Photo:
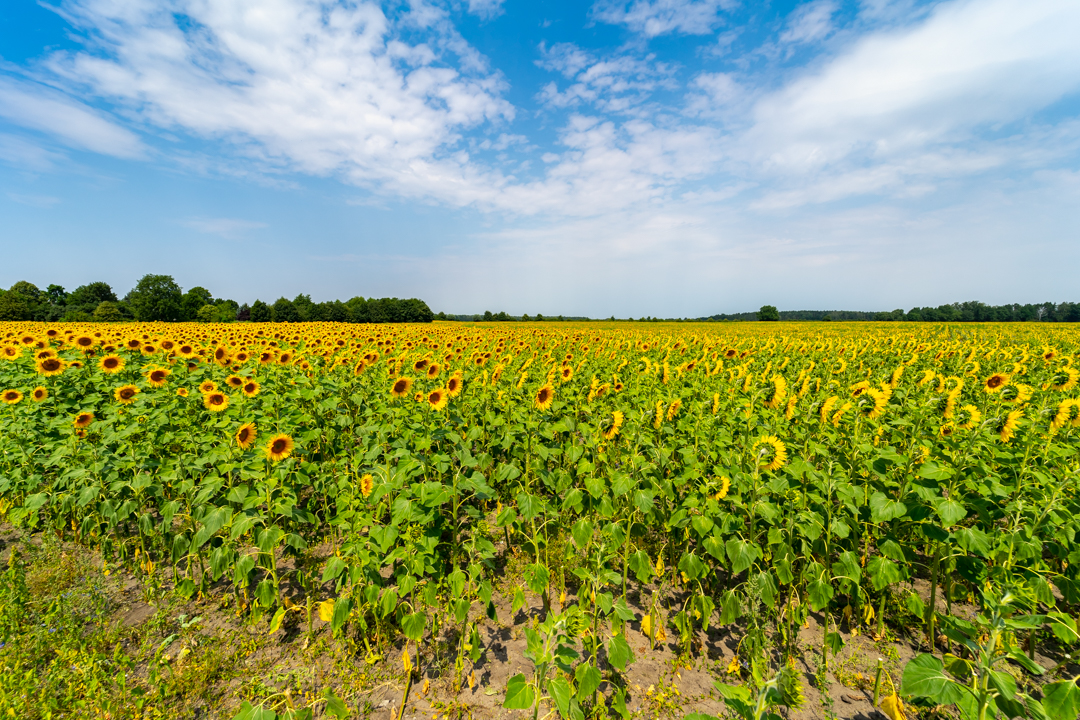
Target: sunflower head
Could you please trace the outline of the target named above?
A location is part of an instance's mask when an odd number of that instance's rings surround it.
[[[409,396],[413,382],[411,378],[405,377],[401,377],[395,381],[391,388],[391,393],[394,397],[403,398]]]
[[[244,379],[237,375],[234,374],[227,377],[226,384],[235,389],[241,388],[244,384]]]
[[[446,407],[448,400],[448,392],[444,389],[436,389],[429,393],[427,397],[428,405],[435,410],[442,410]]]
[[[255,440],[256,434],[256,428],[255,424],[250,422],[241,426],[235,435],[235,439],[239,447],[246,450],[252,446]]]
[[[113,374],[123,370],[125,363],[122,357],[115,354],[110,354],[100,358],[98,365],[101,370],[107,374]]]
[[[88,427],[94,421],[94,416],[92,413],[84,411],[77,414],[73,422],[74,428],[80,429]]]
[[[220,391],[213,391],[215,392],[205,393],[203,397],[203,403],[206,408],[213,412],[221,412],[228,408],[229,404],[229,396]]]
[[[1009,375],[1002,373],[995,373],[986,379],[984,386],[984,390],[987,392],[998,392],[1009,383],[1010,378]]]
[[[189,391],[185,388],[178,388],[176,394],[180,397],[188,397],[189,393]]]
[[[372,474],[365,474],[360,480],[360,487],[362,495],[366,498],[370,496],[373,490],[374,484]]]
[[[447,392],[452,397],[456,397],[461,392],[463,384],[461,373],[456,373],[450,377],[447,383]]]
[[[12,405],[19,403],[23,398],[23,393],[14,389],[9,389],[4,391],[0,398],[5,404]]]
[[[759,469],[769,471],[775,471],[787,464],[788,457],[785,445],[775,436],[770,435],[761,437],[753,446]]]
[[[617,436],[624,421],[624,414],[617,410],[613,412],[612,416],[609,420],[602,424],[600,429],[603,437],[607,440],[612,440]]]
[[[56,357],[48,357],[37,360],[36,367],[38,373],[46,377],[55,376],[63,373],[66,366],[64,361]]]
[[[117,388],[114,392],[114,396],[117,402],[126,405],[132,404],[140,391],[138,387],[129,384]]]
[[[273,462],[278,462],[289,457],[294,449],[294,441],[288,434],[279,434],[270,439],[265,448],[266,457]]]
[[[218,390],[216,383],[206,380],[201,383],[199,387],[199,391],[204,394],[214,392]]]
[[[41,386],[38,386],[31,391],[31,399],[36,402],[40,402],[45,400],[48,396],[48,392],[46,388]]]
[[[540,388],[537,392],[534,399],[535,406],[541,410],[548,410],[552,405],[554,398],[554,389],[549,383]]]
[[[247,380],[243,385],[241,389],[242,393],[247,397],[255,397],[260,392],[260,386],[258,382],[254,380]]]
[[[167,378],[171,375],[171,371],[165,368],[153,368],[146,376],[148,383],[153,387],[159,388],[164,386],[167,382]]]

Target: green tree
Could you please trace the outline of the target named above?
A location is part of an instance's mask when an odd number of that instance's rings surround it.
[[[143,322],[156,321],[176,321],[181,318],[183,305],[183,295],[180,287],[171,276],[148,274],[142,277],[134,289],[126,296],[125,301],[136,319]]]
[[[281,297],[270,307],[272,320],[275,322],[295,322],[299,321],[299,314],[294,304],[286,298]]]
[[[211,304],[205,304],[197,312],[195,318],[198,322],[209,323],[218,321],[218,308]]]
[[[269,322],[272,318],[272,314],[269,306],[260,300],[256,299],[251,305],[249,313],[249,318],[251,322]]]
[[[214,300],[212,294],[207,289],[197,286],[190,289],[183,295],[182,306],[182,314],[181,319],[188,321],[193,321],[198,319],[198,315],[202,308],[207,305],[214,305]]]
[[[94,320],[102,322],[114,322],[123,320],[124,316],[116,302],[108,301],[103,301],[95,309],[93,313]]]
[[[767,305],[763,305],[759,310],[757,314],[757,319],[760,321],[780,321],[780,316],[776,306]]]
[[[54,284],[50,284],[45,291],[45,295],[50,303],[57,306],[62,306],[67,304],[67,300],[69,295],[62,286]]]
[[[67,305],[72,306],[90,306],[91,311],[104,301],[118,302],[118,298],[108,283],[97,281],[78,287],[69,295]]]
[[[18,294],[8,291],[4,291],[0,290],[0,320],[13,321],[20,321],[29,319],[30,312],[26,304]]]

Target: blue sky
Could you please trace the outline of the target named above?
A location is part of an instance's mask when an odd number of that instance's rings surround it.
[[[599,0],[577,3],[500,0],[408,0],[390,3],[289,0],[8,0],[0,30],[0,287],[22,279],[68,287],[103,279],[122,292],[151,271],[241,302],[307,293],[317,300],[363,296],[422,297],[437,311],[689,317],[775,305],[783,309],[893,309],[972,299],[993,303],[1080,300],[1080,42],[1080,3],[1070,0],[740,2],[736,0]]]

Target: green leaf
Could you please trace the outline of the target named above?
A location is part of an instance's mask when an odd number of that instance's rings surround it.
[[[961,520],[967,515],[967,511],[962,504],[952,499],[940,501],[936,506],[935,510],[946,528],[953,526]]]
[[[535,699],[535,692],[533,688],[526,680],[524,674],[519,673],[508,680],[506,693],[503,705],[505,709],[532,709]]]
[[[1043,694],[1042,705],[1047,716],[1052,720],[1074,720],[1080,716],[1080,689],[1073,680],[1064,680],[1045,685],[1042,689]]]
[[[547,587],[550,577],[548,569],[544,566],[539,564],[531,564],[524,569],[524,577],[531,591],[536,594],[541,594]]]
[[[411,640],[418,642],[422,639],[424,631],[426,627],[426,614],[422,611],[406,615],[402,620],[402,629],[406,637]]]
[[[351,716],[350,711],[343,701],[338,698],[330,688],[324,689],[323,698],[326,702],[325,712],[333,715],[340,720],[348,720]]]
[[[732,538],[726,542],[727,555],[732,564],[732,573],[737,574],[751,567],[756,559],[761,557],[761,551],[754,545],[746,541],[736,538]]]
[[[548,681],[547,688],[548,692],[554,701],[559,714],[563,718],[570,718],[570,704],[572,697],[572,689],[566,677],[560,676]]]
[[[1045,673],[1045,669],[1030,659],[1024,652],[1017,650],[1013,650],[1008,653],[1010,659],[1023,667],[1029,672],[1035,675],[1041,675]]]
[[[721,603],[721,614],[719,620],[720,625],[726,625],[735,622],[741,615],[741,604],[737,595],[734,591],[730,590],[724,593]]]
[[[583,517],[575,523],[571,529],[574,542],[579,551],[584,551],[591,539],[594,531],[593,523]]]
[[[344,626],[349,616],[352,606],[352,599],[346,596],[343,596],[336,599],[331,620],[332,631],[336,633],[340,631]]]
[[[615,668],[621,672],[625,671],[627,665],[633,662],[634,656],[630,646],[622,634],[617,634],[607,642],[608,660]]]
[[[841,635],[836,632],[830,632],[825,635],[824,642],[825,646],[831,651],[833,655],[837,655],[843,648],[845,644]]]
[[[965,691],[963,687],[944,674],[944,667],[941,661],[933,655],[922,654],[909,661],[904,670],[901,686],[901,692],[906,695],[913,695],[927,698],[940,705],[956,704],[962,697]]]
[[[592,696],[598,688],[602,678],[601,674],[598,668],[590,662],[579,664],[575,671],[575,679],[578,685],[577,694],[577,698],[582,701]]]
[[[839,557],[837,562],[833,564],[832,570],[835,576],[841,578],[845,578],[857,583],[861,576],[862,571],[859,562],[858,557],[852,551],[844,551]]]
[[[900,581],[901,577],[900,570],[896,563],[883,557],[878,556],[872,558],[868,561],[866,571],[871,583],[875,590],[879,591],[892,584]]]
[[[683,555],[678,564],[678,568],[681,572],[685,573],[690,580],[696,580],[704,576],[707,572],[707,568],[700,558],[699,558],[692,552]]]
[[[1009,674],[1004,672],[991,670],[988,678],[990,686],[994,688],[1000,695],[1011,701],[1016,695],[1016,684],[1014,678]]]
[[[907,507],[902,503],[891,499],[883,493],[879,491],[873,494],[870,499],[871,518],[871,522],[876,523],[886,522],[892,520],[902,517],[907,513]]]
[[[815,612],[819,611],[828,606],[834,594],[834,591],[830,583],[818,579],[810,582],[807,587],[807,590],[811,608]]]
[[[326,583],[327,581],[336,579],[341,573],[347,570],[348,566],[343,559],[337,556],[332,556],[328,561],[321,578],[321,583]]]
[[[653,576],[653,565],[647,553],[640,549],[629,556],[628,560],[629,568],[634,572],[636,577],[640,583],[646,583]]]

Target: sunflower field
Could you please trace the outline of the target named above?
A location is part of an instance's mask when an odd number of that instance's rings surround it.
[[[410,683],[429,659],[436,638],[452,638],[452,682],[471,687],[488,656],[479,629],[505,601],[515,613],[534,599],[540,609],[526,629],[528,668],[498,688],[502,708],[574,718],[627,715],[629,690],[622,677],[646,648],[669,644],[688,657],[700,653],[710,628],[737,628],[740,684],[718,684],[728,712],[755,720],[803,702],[793,658],[806,652],[798,634],[812,614],[821,628],[811,650],[825,669],[854,628],[870,636],[905,631],[918,651],[895,686],[878,669],[873,699],[893,720],[929,707],[952,707],[962,717],[1076,717],[1080,712],[1074,652],[1080,606],[1080,370],[1080,332],[1070,326],[918,325],[871,323],[372,325],[333,324],[56,324],[0,323],[0,521],[98,549],[105,558],[166,582],[179,596],[228,595],[250,623],[311,629],[315,620],[362,657],[393,650]]]

